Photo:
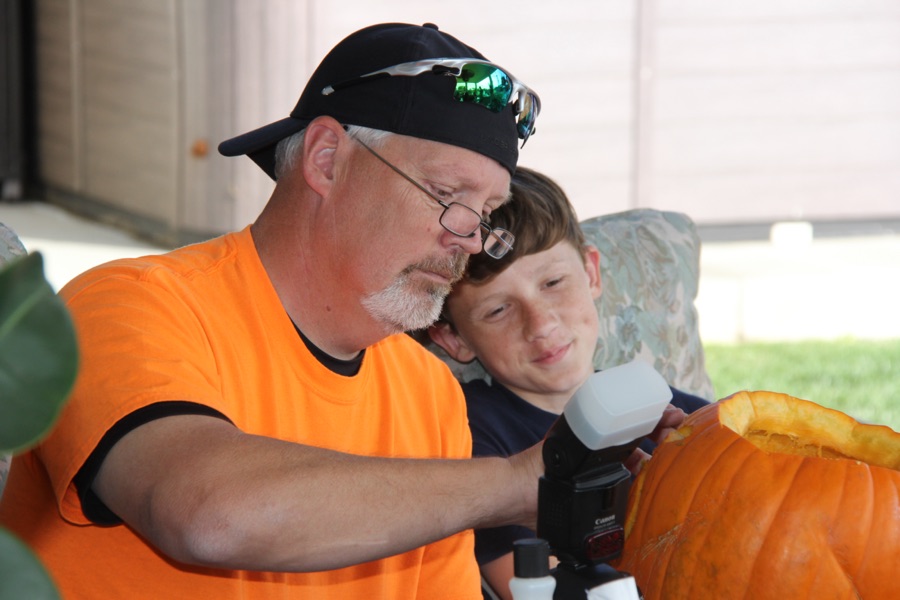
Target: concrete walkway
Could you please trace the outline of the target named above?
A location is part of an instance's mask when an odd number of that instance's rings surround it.
[[[44,260],[44,270],[47,279],[56,291],[76,275],[92,267],[117,258],[131,257],[164,252],[166,249],[138,239],[123,231],[111,226],[95,222],[75,215],[59,207],[47,203],[27,202],[0,203],[0,221],[15,232],[29,252],[41,252]]]
[[[752,242],[721,242],[704,244],[701,256],[701,284],[697,300],[702,340],[707,341],[830,339],[845,337],[900,339],[900,234],[873,236],[786,241],[774,244],[768,241]]]
[[[782,231],[773,241],[704,243],[701,258],[701,281],[697,305],[700,317],[701,338],[706,342],[734,342],[744,340],[779,340],[856,338],[900,338],[900,235],[893,234],[817,239],[802,227]],[[45,202],[0,203],[0,220],[15,231],[29,251],[41,251],[45,261],[45,273],[52,286],[57,290],[77,273],[112,259],[162,252],[166,249],[137,239],[120,230],[73,215]]]

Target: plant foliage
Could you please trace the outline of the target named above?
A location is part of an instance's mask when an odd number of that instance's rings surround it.
[[[35,253],[10,262],[0,273],[0,452],[22,452],[38,443],[52,428],[64,406],[75,380],[78,367],[77,341],[69,313],[44,276],[42,255]],[[29,548],[8,531],[0,529],[0,600],[18,600],[24,598],[36,600],[57,600],[59,596],[48,574]]]

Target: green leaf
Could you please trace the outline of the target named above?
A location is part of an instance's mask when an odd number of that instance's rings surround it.
[[[74,328],[67,309],[44,277],[42,257],[38,252],[10,262],[0,273],[0,416],[0,452],[19,451],[35,444],[48,433],[58,417],[75,381],[78,365],[78,352]]]
[[[43,566],[36,558],[29,548],[7,530],[0,529],[0,593],[0,600],[59,600],[60,597],[49,575]]]

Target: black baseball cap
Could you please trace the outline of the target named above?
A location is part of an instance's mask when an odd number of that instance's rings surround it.
[[[408,77],[373,77],[360,84],[349,86],[328,94],[322,94],[326,88],[393,65],[426,59],[445,58],[466,58],[486,60],[482,54],[432,24],[416,25],[397,23],[386,23],[368,27],[351,34],[332,49],[315,70],[290,116],[223,142],[217,147],[224,156],[247,155],[274,180],[275,147],[279,141],[302,130],[318,116],[329,115],[345,125],[362,126],[463,147],[494,159],[513,174],[518,158],[518,135],[513,107],[509,105],[497,113],[473,103],[453,99],[454,79],[426,74]]]

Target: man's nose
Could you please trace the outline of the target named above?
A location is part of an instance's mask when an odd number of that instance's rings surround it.
[[[469,236],[461,236],[445,230],[445,243],[459,247],[464,252],[471,255],[475,255],[479,253],[483,250],[483,242],[480,228],[475,233]]]

